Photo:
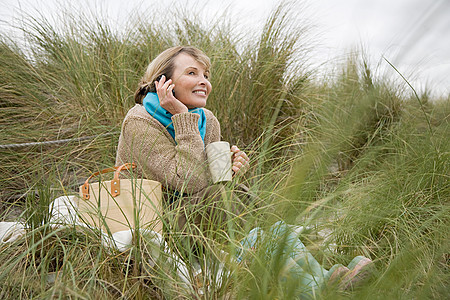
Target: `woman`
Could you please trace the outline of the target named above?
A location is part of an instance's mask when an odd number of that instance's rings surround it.
[[[164,199],[172,210],[177,211],[176,226],[169,228],[172,236],[176,227],[184,232],[188,231],[195,236],[201,232],[195,232],[196,228],[206,229],[213,225],[216,230],[228,216],[235,220],[241,208],[237,202],[227,207],[220,207],[224,199],[230,200],[222,185],[212,185],[206,161],[205,148],[208,144],[220,140],[220,124],[212,112],[204,108],[212,88],[209,78],[210,72],[210,60],[203,52],[196,48],[187,46],[179,46],[165,50],[150,63],[135,94],[136,105],[128,111],[123,123],[117,151],[116,165],[133,161],[137,166],[137,173],[142,177],[161,182],[167,192]],[[297,263],[299,267],[291,268],[302,284],[314,289],[325,280],[335,280],[350,270],[342,266],[333,267],[329,272],[320,267],[297,238],[289,234],[289,249],[285,249],[286,254]],[[232,169],[235,175],[245,173],[249,165],[249,157],[236,146],[232,146]],[[257,247],[257,236],[263,233],[257,228],[252,230],[242,243],[243,249],[253,249]],[[279,244],[279,236],[283,236],[285,231],[284,223],[279,223],[268,236],[272,244]],[[364,258],[357,263],[345,284],[353,281],[362,266],[366,266],[371,261]],[[268,253],[274,253],[273,246],[266,245]],[[313,272],[307,271],[305,265],[313,268]],[[237,260],[242,260],[244,254],[242,252]],[[188,225],[195,225],[189,230],[185,230]]]
[[[216,218],[215,221],[220,222],[225,216],[218,217],[214,214],[222,192],[221,186],[212,186],[204,149],[210,143],[220,141],[220,125],[213,113],[205,108],[212,86],[209,80],[210,72],[210,60],[204,53],[195,47],[185,46],[177,46],[163,51],[149,65],[135,94],[136,105],[128,111],[123,123],[117,151],[116,165],[133,161],[137,166],[137,173],[144,178],[161,182],[167,192],[165,202],[173,208],[177,206],[183,211],[178,217],[178,227],[183,229],[189,216],[195,224],[210,225],[211,218]],[[232,157],[232,170],[235,175],[242,174],[248,169],[249,157],[235,145],[231,147]],[[234,204],[232,209],[237,215],[238,211]],[[188,206],[192,211],[185,211]],[[186,204],[189,199],[191,205]]]

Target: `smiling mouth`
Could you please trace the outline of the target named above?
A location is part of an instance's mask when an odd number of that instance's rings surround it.
[[[206,92],[204,91],[194,91],[193,93],[206,96]]]

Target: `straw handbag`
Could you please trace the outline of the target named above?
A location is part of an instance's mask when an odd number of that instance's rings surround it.
[[[119,175],[121,171],[133,169],[136,165],[128,163],[117,167],[108,168],[95,173],[90,176],[80,188],[80,197],[77,204],[79,217],[85,223],[94,227],[113,233],[124,230],[139,228],[146,228],[161,233],[162,229],[161,214],[161,208],[162,190],[160,182],[150,180],[133,178],[125,179],[120,179]],[[114,172],[114,176],[113,180],[93,183],[88,182],[94,177],[109,172]]]

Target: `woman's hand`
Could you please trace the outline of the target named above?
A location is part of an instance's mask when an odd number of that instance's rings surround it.
[[[175,85],[173,84],[171,79],[167,80],[163,74],[160,81],[155,81],[155,86],[156,90],[160,103],[161,107],[165,109],[173,115],[184,112],[188,112],[188,108],[180,100],[176,99],[172,91]]]
[[[241,175],[245,173],[248,170],[249,166],[249,159],[245,152],[241,151],[235,144],[231,148],[231,152],[233,152],[232,159],[232,170],[235,176],[237,174]]]

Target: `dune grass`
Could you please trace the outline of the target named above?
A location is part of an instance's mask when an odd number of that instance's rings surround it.
[[[347,264],[355,255],[364,255],[374,260],[378,270],[374,279],[356,291],[341,293],[331,290],[318,291],[317,298],[396,299],[445,298],[450,281],[449,272],[449,98],[432,101],[384,78],[374,78],[366,60],[353,54],[338,71],[321,79],[307,68],[308,28],[294,22],[287,6],[279,6],[267,21],[256,41],[236,34],[226,15],[218,23],[205,25],[182,11],[171,19],[159,20],[130,18],[129,26],[117,33],[100,18],[94,20],[66,12],[62,28],[53,28],[47,20],[29,18],[23,26],[29,51],[20,47],[18,42],[2,36],[0,46],[0,133],[2,145],[95,136],[88,140],[37,146],[0,148],[0,182],[3,220],[17,218],[16,209],[29,229],[26,236],[12,244],[0,244],[0,299],[32,298],[145,299],[203,298],[208,299],[292,299],[299,282],[279,280],[283,272],[282,256],[274,256],[268,262],[263,250],[257,252],[247,264],[238,264],[232,259],[245,232],[256,226],[266,228],[278,220],[309,227],[300,237],[326,269],[337,263]],[[54,229],[49,226],[47,206],[56,196],[76,193],[78,186],[90,173],[114,165],[118,135],[123,118],[133,103],[134,90],[148,63],[166,47],[189,43],[202,49],[212,58],[212,90],[207,107],[215,113],[221,123],[222,139],[240,145],[251,156],[252,170],[238,181],[247,184],[258,197],[258,205],[251,208],[243,229],[230,221],[226,229],[209,232],[198,237],[206,245],[195,259],[184,251],[175,231],[166,241],[173,251],[185,257],[193,287],[183,285],[175,271],[174,262],[144,234],[137,245],[122,253],[102,246],[98,232],[69,227]],[[203,271],[202,276],[193,275],[194,264]],[[227,272],[217,272],[223,266]]]

